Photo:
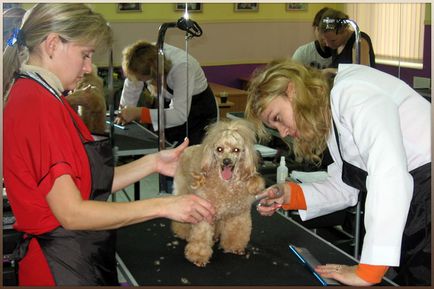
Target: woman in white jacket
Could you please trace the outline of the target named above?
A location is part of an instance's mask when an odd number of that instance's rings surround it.
[[[186,56],[186,51],[170,45],[165,44],[163,49],[165,57],[165,88],[162,94],[167,102],[165,110],[165,134],[168,142],[181,144],[187,135],[191,145],[200,143],[205,132],[204,128],[209,124],[217,120],[218,109],[214,94],[210,88],[204,73],[198,61],[190,55]],[[122,124],[137,120],[143,123],[148,123],[153,125],[154,130],[158,130],[158,109],[142,107],[135,107],[145,87],[155,94],[155,84],[157,80],[157,57],[158,50],[156,45],[143,41],[139,41],[124,49],[122,67],[126,76],[120,102],[120,113],[115,121]],[[185,127],[188,121],[188,135]]]
[[[319,155],[327,146],[334,161],[328,168],[328,178],[321,182],[305,184],[287,183],[270,187],[262,193],[258,211],[263,215],[271,215],[280,207],[287,210],[298,209],[303,221],[356,205],[359,192],[364,192],[366,196],[364,215],[365,234],[359,266],[347,266],[336,264],[328,264],[315,268],[322,276],[332,278],[349,285],[371,285],[379,282],[389,267],[394,267],[397,275],[393,280],[402,285],[431,285],[431,227],[431,116],[430,103],[401,80],[367,66],[351,64],[340,64],[335,76],[329,77],[317,70],[311,69],[290,61],[271,63],[253,78],[249,90],[246,117],[255,123],[261,136],[266,136],[265,125],[277,129],[282,137],[292,136],[295,155],[311,161],[320,161]]]

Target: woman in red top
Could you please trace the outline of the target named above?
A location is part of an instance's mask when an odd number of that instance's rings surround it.
[[[5,186],[16,220],[15,229],[26,233],[20,248],[24,256],[19,263],[19,285],[118,285],[116,273],[114,229],[158,217],[164,217],[185,222],[211,221],[215,210],[208,202],[194,195],[149,199],[126,203],[105,202],[110,192],[116,192],[152,173],[173,175],[180,155],[188,144],[187,140],[178,148],[148,155],[128,164],[115,168],[108,139],[95,141],[85,125],[65,100],[63,92],[74,88],[84,73],[91,72],[92,57],[96,48],[107,47],[112,43],[112,31],[102,16],[93,12],[86,5],[74,3],[60,4],[37,4],[25,15],[21,28],[15,30],[4,53],[4,69],[3,80],[5,91],[3,164]]]

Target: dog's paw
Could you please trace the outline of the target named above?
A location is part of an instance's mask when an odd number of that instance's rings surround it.
[[[188,243],[185,249],[185,256],[188,260],[194,264],[199,267],[205,267],[207,263],[208,264],[212,254],[212,249],[211,247],[204,244],[198,243]]]
[[[198,267],[202,267],[202,268],[206,266],[209,262],[209,261],[205,263],[196,262],[192,262]]]
[[[244,255],[246,254],[245,250],[242,249],[238,250],[230,250],[226,249],[225,251],[224,249],[224,253],[230,253],[238,255]]]

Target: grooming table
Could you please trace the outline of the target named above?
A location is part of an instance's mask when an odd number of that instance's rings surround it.
[[[158,151],[158,135],[148,129],[144,126],[136,122],[128,124],[124,126],[114,126],[114,144],[116,148],[117,146],[116,153],[117,156],[127,156],[144,155],[156,152]],[[166,147],[170,147],[173,145],[167,142],[166,143]]]
[[[134,157],[154,153],[158,151],[158,135],[136,121],[123,126],[114,125],[114,155],[117,162],[118,157],[126,156],[130,156]],[[140,200],[140,182],[136,182],[134,185],[134,200]],[[166,141],[166,148],[170,148],[174,145]],[[108,117],[106,123],[109,125]]]
[[[174,237],[170,228],[170,221],[166,219],[158,219],[126,227],[118,230],[117,255],[120,270],[130,285],[142,286],[159,285],[234,285],[287,285],[318,286],[322,285],[289,249],[289,244],[308,249],[310,256],[320,263],[338,263],[350,265],[356,264],[355,259],[347,254],[293,221],[277,213],[271,217],[262,217],[256,211],[252,209],[253,227],[251,239],[248,246],[246,255],[241,256],[223,252],[218,246],[214,246],[214,252],[209,264],[203,268],[198,267],[188,261],[184,256],[185,241]],[[384,278],[381,285],[396,285]]]

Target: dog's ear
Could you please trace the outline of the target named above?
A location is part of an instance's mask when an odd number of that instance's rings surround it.
[[[244,157],[241,162],[240,165],[240,171],[239,171],[241,180],[242,179],[247,178],[255,174],[257,170],[258,157],[253,145],[249,144],[247,144],[244,148]]]
[[[239,173],[241,178],[247,178],[251,176],[256,173],[257,169],[258,160],[258,156],[254,146],[256,140],[254,131],[250,123],[244,120],[237,120],[232,123],[237,126],[237,133],[240,135],[244,142],[244,157],[241,164]]]
[[[201,168],[201,172],[206,173],[209,171],[213,164],[214,157],[213,146],[210,144],[206,143],[201,145],[202,147],[202,153]]]

